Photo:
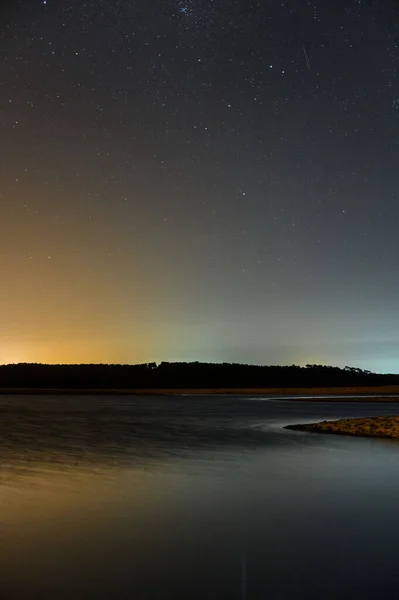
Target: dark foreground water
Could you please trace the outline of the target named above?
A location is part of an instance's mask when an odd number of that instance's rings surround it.
[[[0,397],[0,600],[25,599],[103,599],[156,600],[205,599],[253,600],[258,599],[399,598],[399,443],[391,441],[320,435],[283,430],[285,424],[348,416],[399,414],[399,404],[380,404],[292,402],[258,398],[206,397],[142,398],[134,397]]]

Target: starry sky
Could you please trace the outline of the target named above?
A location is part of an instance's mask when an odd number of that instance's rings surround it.
[[[4,5],[0,17],[0,282],[0,362],[71,362],[228,361],[264,364],[322,364],[349,365],[381,372],[399,372],[398,276],[399,238],[399,2],[395,0],[261,0],[15,0]]]

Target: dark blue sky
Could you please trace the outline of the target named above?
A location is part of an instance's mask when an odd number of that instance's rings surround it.
[[[311,362],[350,365],[380,371],[398,371],[397,276],[399,196],[399,3],[354,1],[270,2],[183,0],[159,1],[49,0],[10,3],[1,20],[0,57],[0,136],[3,152],[0,168],[0,271],[5,290],[0,299],[2,334],[0,361],[93,362],[143,362],[153,360],[196,360],[291,364]]]

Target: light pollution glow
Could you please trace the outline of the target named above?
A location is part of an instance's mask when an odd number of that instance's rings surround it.
[[[120,0],[117,11],[111,1],[73,2],[67,11],[58,2],[14,2],[1,23],[0,139],[4,150],[0,167],[0,362],[92,363],[97,362],[135,363],[185,360],[266,364],[304,364],[312,362],[390,372],[398,371],[397,297],[398,218],[399,130],[397,91],[392,84],[397,70],[397,6],[373,3],[366,9],[355,3],[343,9],[334,3],[259,3],[242,18],[240,3],[195,3],[194,11],[182,12],[179,4],[161,2],[157,11],[151,3]]]

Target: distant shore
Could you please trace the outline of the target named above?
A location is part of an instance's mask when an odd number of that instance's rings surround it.
[[[278,388],[199,388],[131,389],[112,389],[94,388],[90,389],[80,388],[63,389],[57,388],[0,388],[0,395],[132,395],[170,396],[181,395],[234,395],[257,396],[268,395],[285,397],[294,396],[297,401],[331,401],[338,402],[347,401],[347,397],[352,396],[349,401],[374,402],[399,402],[399,385],[395,386],[376,386],[346,387],[288,388],[284,387]]]
[[[324,421],[316,423],[292,425],[285,426],[286,429],[294,430],[317,433],[321,433],[367,437],[374,437],[395,439],[399,439],[399,416],[385,416],[381,417],[348,418],[331,421]]]

